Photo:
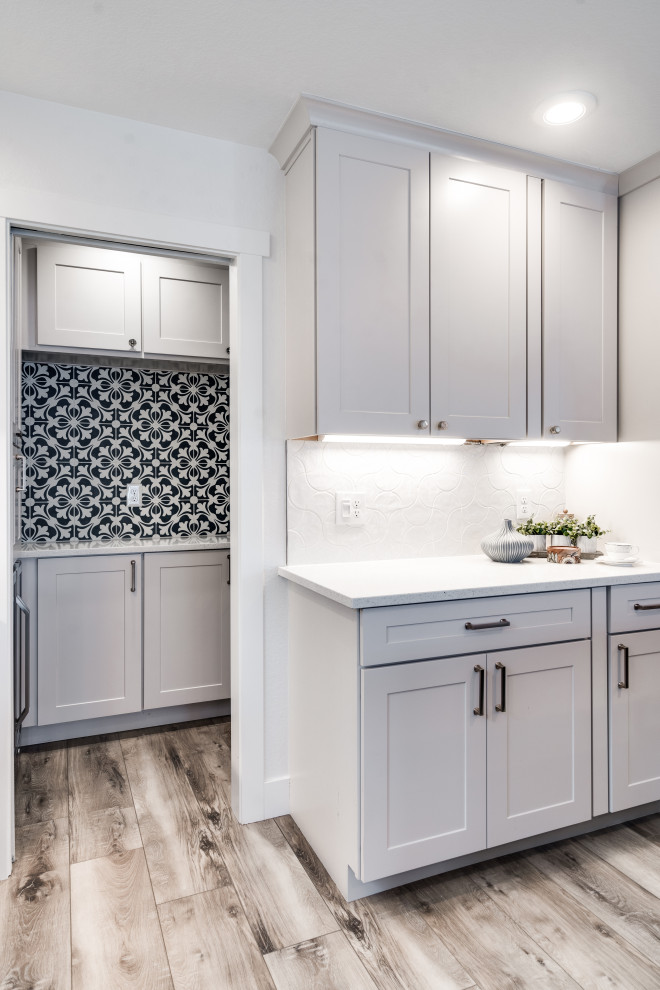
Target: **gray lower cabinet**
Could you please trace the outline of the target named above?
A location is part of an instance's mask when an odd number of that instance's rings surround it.
[[[609,635],[610,756],[610,811],[617,811],[660,800],[660,720],[658,716],[660,700],[660,629]]]
[[[660,800],[660,721],[658,714],[660,701],[660,581],[639,584],[621,585],[610,589],[608,653],[609,679],[610,767],[610,811],[618,811]]]
[[[589,640],[362,669],[362,852],[361,879],[367,882],[590,819],[591,815],[591,653]]]
[[[38,561],[38,723],[42,725],[135,712],[142,708],[141,686],[141,557],[116,556],[66,557]]]
[[[37,668],[38,726],[138,712],[149,709],[223,699],[230,697],[229,594],[229,556],[226,550],[202,550],[128,555],[76,556],[38,560],[37,621]]]
[[[145,556],[144,629],[144,708],[153,708],[228,698],[230,666],[229,633],[229,571],[228,554],[224,551],[155,553]]]

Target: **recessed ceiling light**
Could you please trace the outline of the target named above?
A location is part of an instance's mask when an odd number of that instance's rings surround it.
[[[550,125],[559,125],[573,123],[583,118],[593,111],[597,102],[593,94],[583,91],[576,91],[559,94],[544,101],[537,107],[533,115],[534,120],[538,123]]]

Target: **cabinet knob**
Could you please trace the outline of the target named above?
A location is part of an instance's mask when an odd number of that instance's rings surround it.
[[[417,428],[421,430],[425,430],[428,429],[429,425],[428,421],[423,419],[419,420],[417,424]]]
[[[448,423],[445,421],[439,421],[437,425],[439,430],[446,430],[448,427]]]
[[[556,426],[551,426],[549,430],[550,434],[556,435],[561,433],[561,429],[560,427],[555,425]]]
[[[130,338],[128,342],[130,347],[132,348],[132,349],[136,347],[137,342],[135,338]]]

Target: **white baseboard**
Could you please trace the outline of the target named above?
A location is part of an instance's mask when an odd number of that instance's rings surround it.
[[[289,813],[290,809],[289,794],[290,779],[287,775],[286,777],[277,778],[266,781],[264,785],[264,809],[266,818],[275,818]]]

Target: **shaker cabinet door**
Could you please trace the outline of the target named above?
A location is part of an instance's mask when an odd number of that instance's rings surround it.
[[[229,273],[227,269],[211,265],[194,264],[184,260],[144,256],[142,261],[144,331],[144,352],[192,357],[227,359],[229,347]]]
[[[616,811],[633,807],[660,799],[660,667],[660,630],[618,634],[609,636],[610,758],[610,811]]]
[[[543,186],[543,437],[578,441],[615,441],[617,437],[617,197],[544,179]]]
[[[527,370],[526,351],[527,314],[527,180],[524,174],[495,167],[431,154],[431,428],[434,435],[486,439],[516,439],[526,435]]]
[[[591,659],[590,641],[582,641],[499,652],[488,656],[488,846],[491,847],[586,820],[591,817]]]
[[[365,882],[486,848],[486,716],[478,714],[480,679],[486,675],[475,668],[485,666],[485,655],[426,661],[362,670],[362,851],[361,880]]]
[[[141,352],[141,285],[140,256],[125,252],[54,242],[39,243],[37,250],[37,345]]]
[[[229,567],[227,551],[191,551],[145,554],[144,661],[144,705],[146,709],[228,698],[230,665],[229,632]]]
[[[429,401],[428,294],[428,152],[412,147],[319,128],[317,132],[316,190],[317,364],[317,432],[392,435],[428,434]]]
[[[38,724],[43,725],[141,711],[141,557],[113,556],[74,557],[38,560]]]

